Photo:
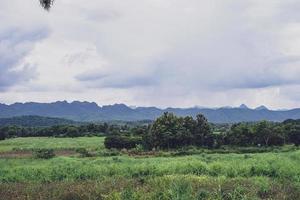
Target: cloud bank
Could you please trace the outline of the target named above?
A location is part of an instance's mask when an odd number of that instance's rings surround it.
[[[25,5],[22,0],[3,0],[0,4],[0,18],[6,21],[0,29],[0,74],[0,85],[1,95],[0,100],[5,102],[26,101],[82,100],[93,101],[103,104],[122,102],[133,105],[145,105],[189,107],[194,105],[213,106],[236,105],[244,103],[254,106],[264,104],[271,108],[300,107],[299,89],[300,85],[300,16],[299,12],[300,2],[296,0],[268,0],[264,1],[254,0],[237,1],[231,0],[226,1],[172,0],[132,0],[124,1],[114,0],[92,1],[76,0],[72,1],[64,0],[56,1],[51,13],[43,12],[35,1]],[[17,11],[20,15],[14,15]]]

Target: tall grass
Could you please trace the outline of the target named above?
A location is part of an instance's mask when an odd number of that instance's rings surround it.
[[[59,157],[49,160],[23,159],[0,159],[0,182],[38,181],[46,182],[68,180],[100,180],[105,177],[118,176],[133,178],[149,176],[158,176],[178,174],[185,175],[206,175],[214,177],[224,176],[229,178],[262,176],[277,179],[287,179],[293,182],[300,182],[300,151],[285,153],[270,153],[252,154],[250,158],[240,154],[210,154],[176,157],[162,157],[140,158],[134,158],[126,156],[106,157],[84,158]]]
[[[4,183],[0,184],[0,197],[5,197],[6,200],[25,199],[78,200],[97,200],[101,199],[114,200],[152,200],[156,199],[165,200],[241,200],[267,199],[280,200],[286,199],[297,200],[300,194],[299,188],[287,183],[279,183],[267,178],[262,177],[242,178],[228,178],[220,177],[198,176],[191,175],[187,176],[179,175],[170,175],[159,177],[150,177],[143,179],[131,179],[120,177],[108,177],[100,181],[87,181],[65,182],[63,181],[40,184],[36,183]]]
[[[103,138],[95,137],[89,138],[20,138],[0,142],[0,151],[9,151],[17,147],[24,149],[50,148],[55,149],[74,149],[85,148],[84,150],[100,151],[97,156],[91,157],[65,157],[61,156],[46,160],[27,157],[19,158],[0,158],[0,199],[5,196],[5,200],[16,199],[70,199],[74,200],[88,199],[93,200],[99,199],[124,200],[141,199],[150,200],[154,199],[169,200],[209,199],[213,200],[268,199],[287,199],[298,200],[300,195],[300,151],[291,147],[284,147],[280,149],[270,149],[266,152],[255,153],[255,149],[242,149],[247,154],[242,154],[241,149],[225,149],[216,151],[199,149],[185,150],[174,152],[161,152],[154,155],[150,154],[129,156],[125,153],[106,152],[103,146]],[[238,153],[228,153],[232,151]]]

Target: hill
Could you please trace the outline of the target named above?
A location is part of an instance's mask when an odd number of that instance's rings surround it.
[[[296,109],[280,111],[270,110],[265,107],[261,107],[258,109],[249,109],[246,105],[242,105],[238,108],[226,107],[214,109],[210,108],[200,108],[196,107],[192,108],[173,108],[161,109],[154,107],[142,107],[132,108],[124,104],[120,104],[108,105],[100,107],[95,103],[74,101],[70,103],[66,101],[60,101],[52,103],[36,103],[32,102],[26,103],[17,103],[9,105],[4,104],[0,104],[0,118],[6,118],[31,115],[48,117],[63,118],[78,121],[103,121],[120,120],[127,121],[148,120],[152,120],[158,117],[164,112],[172,112],[179,116],[196,116],[196,114],[201,113],[205,115],[211,123],[230,123],[246,121],[258,121],[262,120],[279,121],[283,121],[287,119],[300,119],[300,109]]]
[[[59,118],[46,117],[38,116],[17,116],[19,117],[4,118],[0,118],[0,126],[5,126],[12,125],[28,127],[42,127],[58,125],[66,125],[66,124],[70,125],[75,124],[73,125],[80,123],[75,121]]]

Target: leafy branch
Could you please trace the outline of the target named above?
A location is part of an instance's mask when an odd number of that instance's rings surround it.
[[[41,5],[45,10],[49,11],[52,6],[54,2],[54,0],[39,0]]]

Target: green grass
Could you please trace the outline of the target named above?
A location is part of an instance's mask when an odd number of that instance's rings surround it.
[[[286,146],[269,152],[245,154],[240,153],[212,152],[214,153],[197,150],[195,155],[186,155],[164,152],[155,156],[133,157],[127,155],[117,156],[99,156],[84,158],[74,156],[68,157],[57,157],[47,160],[31,158],[0,158],[0,197],[3,196],[7,199],[15,199],[16,195],[20,199],[70,199],[74,200],[81,199],[161,199],[165,200],[214,199],[234,200],[245,199],[297,199],[300,195],[300,150]],[[97,137],[85,138],[21,138],[8,140],[0,142],[0,151],[9,151],[15,148],[31,149],[42,148],[64,149],[69,148],[85,148],[102,152],[104,148],[103,144],[104,138]],[[254,148],[249,152],[255,152]]]
[[[32,183],[0,184],[0,196],[5,198],[6,200],[24,199],[75,200],[97,200],[101,199],[114,200],[135,200],[139,199],[146,200],[224,200],[247,200],[264,199],[281,200],[285,199],[290,200],[297,200],[300,194],[298,189],[288,183],[277,183],[267,178],[260,177],[244,178],[232,178],[200,176],[188,175],[190,176],[174,175],[173,176],[151,177],[144,179],[139,179],[135,178],[131,179],[120,177],[107,178],[100,181],[53,182],[49,183],[39,184]]]
[[[68,138],[58,138],[36,137],[31,137],[29,138],[17,138],[0,141],[0,152],[4,152],[11,151],[18,149],[28,150],[42,148],[51,148],[56,150],[59,149],[73,149],[77,148],[98,149],[104,149],[104,137],[90,137]]]
[[[81,158],[71,157],[58,157],[48,160],[41,160],[32,158],[28,159],[0,159],[0,182],[40,181],[44,182],[59,181],[65,180],[69,181],[84,180],[100,180],[105,177],[118,176],[131,178],[133,177],[158,176],[179,174],[184,175],[205,175],[217,177],[222,176],[231,178],[240,177],[245,177],[262,176],[282,180],[286,179],[296,183],[300,183],[300,151],[285,153],[269,153],[253,154],[249,157],[241,154],[216,154],[206,155],[208,154],[199,155],[176,157],[165,157],[135,158],[126,156],[108,157]]]

